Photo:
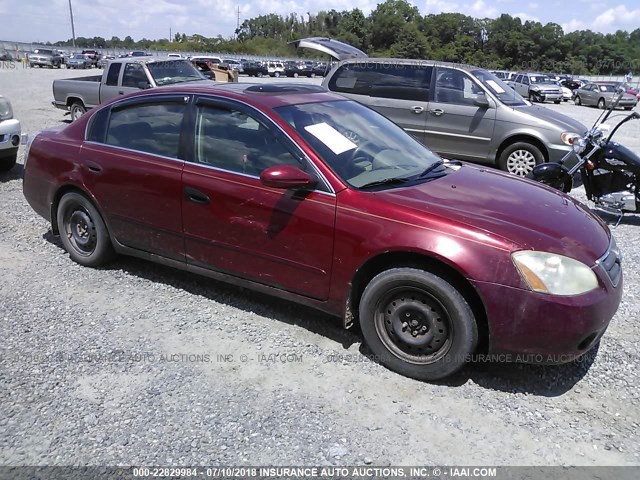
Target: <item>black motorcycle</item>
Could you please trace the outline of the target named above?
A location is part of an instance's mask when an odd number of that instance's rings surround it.
[[[640,114],[635,111],[629,114],[624,114],[624,118],[608,133],[608,126],[604,124],[618,104],[627,86],[623,85],[617,89],[609,107],[598,118],[591,129],[582,137],[574,138],[572,151],[568,152],[558,163],[544,163],[536,166],[527,177],[567,193],[572,190],[574,175],[579,173],[588,198],[595,203],[596,207],[608,213],[619,215],[618,224],[625,213],[640,213],[640,156],[623,146],[611,140],[616,131],[626,122],[640,118]],[[574,154],[577,158],[577,162],[571,169],[564,165]]]

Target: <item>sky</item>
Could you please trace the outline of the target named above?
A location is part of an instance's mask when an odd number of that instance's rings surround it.
[[[238,21],[238,7],[241,23],[245,19],[268,13],[287,14],[293,12],[304,15],[308,12],[316,13],[318,9],[343,11],[358,7],[367,14],[379,3],[374,0],[324,0],[320,2],[312,0],[72,0],[76,37],[102,37],[109,39],[113,36],[124,37],[130,34],[136,41],[144,37],[151,39],[169,38],[170,33],[200,34],[210,38],[221,34],[225,38],[233,35]],[[459,12],[477,18],[494,18],[505,12],[523,20],[534,20],[543,23],[554,22],[560,24],[565,32],[584,29],[607,33],[622,29],[630,32],[640,27],[640,3],[636,0],[584,0],[576,2],[564,0],[532,0],[528,2],[516,0],[410,0],[423,14],[447,12]],[[0,0],[0,40],[26,42],[53,42],[71,38],[71,24],[69,16],[69,0]]]

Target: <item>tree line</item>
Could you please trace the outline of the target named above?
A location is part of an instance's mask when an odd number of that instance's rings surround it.
[[[446,13],[422,15],[416,7],[405,0],[387,0],[379,5],[367,16],[358,8],[340,12],[333,10],[299,16],[295,12],[285,16],[274,14],[263,15],[245,20],[231,38],[176,33],[172,39],[142,40],[134,41],[129,35],[123,40],[113,36],[110,41],[99,37],[75,39],[78,47],[184,51],[221,52],[240,55],[267,55],[276,57],[317,56],[317,52],[296,52],[288,42],[310,36],[326,36],[351,44],[372,56],[428,59],[477,65],[485,68],[513,70],[535,70],[570,74],[617,75],[640,70],[640,27],[629,33],[621,30],[608,34],[584,30],[567,33],[556,23],[542,23],[504,14],[494,19],[473,17],[458,13]],[[72,42],[68,40],[54,45],[67,46]]]

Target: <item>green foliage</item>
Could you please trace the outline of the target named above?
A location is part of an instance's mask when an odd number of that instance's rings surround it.
[[[284,16],[273,14],[263,15],[245,20],[236,31],[234,38],[211,37],[195,34],[176,33],[172,39],[149,40],[145,39],[135,41],[128,35],[124,40],[114,36],[109,40],[99,37],[75,39],[78,48],[113,48],[176,51],[222,52],[239,55],[266,55],[276,57],[317,56],[317,52],[295,51],[289,44],[292,40],[312,36],[326,36],[348,43],[376,57],[387,56],[429,59],[474,64],[482,67],[496,69],[534,70],[575,74],[624,74],[630,71],[640,72],[640,27],[632,32],[618,31],[612,34],[604,34],[587,30],[564,33],[559,24],[528,21],[506,14],[494,19],[478,19],[459,13],[444,13],[421,16],[417,8],[406,0],[386,0],[375,8],[367,18],[359,8],[339,12],[334,9],[301,15],[294,13]],[[70,40],[55,45],[72,45]]]

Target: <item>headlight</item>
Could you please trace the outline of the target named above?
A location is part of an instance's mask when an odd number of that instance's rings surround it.
[[[573,151],[577,154],[582,154],[586,148],[587,144],[587,142],[585,138],[581,137],[578,137],[573,140]]]
[[[524,280],[533,291],[555,295],[571,296],[588,292],[598,287],[597,277],[589,267],[578,261],[562,255],[536,251],[520,251],[512,254],[513,261]]]
[[[574,132],[563,132],[560,137],[561,140],[564,144],[569,145],[573,145],[575,140],[581,137],[580,136],[580,135]]]
[[[0,121],[5,120],[7,120],[13,118],[13,113],[12,109],[11,104],[6,98],[0,97]]]

